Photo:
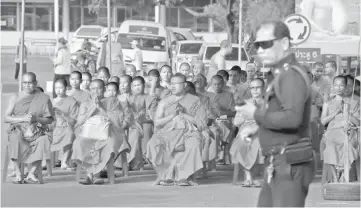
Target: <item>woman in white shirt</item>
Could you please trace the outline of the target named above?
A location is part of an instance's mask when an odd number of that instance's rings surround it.
[[[55,59],[54,60],[54,71],[53,90],[53,98],[57,97],[56,96],[54,86],[54,84],[57,79],[64,78],[68,83],[69,85],[69,78],[71,71],[71,54],[67,46],[66,47],[67,41],[63,37],[59,38],[58,42],[59,44]]]

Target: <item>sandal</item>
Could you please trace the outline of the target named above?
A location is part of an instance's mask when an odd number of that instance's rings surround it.
[[[251,181],[247,180],[246,180],[242,182],[241,185],[243,187],[251,187],[252,185]]]
[[[98,185],[100,185],[104,184],[104,180],[100,178],[96,178],[93,180],[93,184]]]
[[[161,181],[160,180],[159,185],[164,186],[174,186],[175,184],[173,180],[163,180],[165,181]]]
[[[26,178],[24,181],[24,183],[31,184],[40,184],[40,181],[37,179],[30,178]]]
[[[262,183],[259,181],[253,181],[252,185],[250,186],[256,188],[261,188],[262,187]]]
[[[24,183],[24,179],[20,177],[16,177],[15,180],[12,181],[14,185],[15,184],[23,184]]]
[[[186,180],[180,180],[182,181],[178,181],[177,184],[179,186],[190,186],[189,182]]]
[[[106,170],[102,170],[101,172],[100,170],[99,177],[102,178],[108,178],[108,175]]]
[[[83,185],[88,185],[92,184],[92,179],[90,177],[86,176],[85,178],[80,179],[79,183]]]

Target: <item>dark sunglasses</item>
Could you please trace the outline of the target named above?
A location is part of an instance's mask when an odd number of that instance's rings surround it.
[[[274,39],[265,41],[254,42],[253,45],[257,51],[260,47],[263,49],[268,49],[272,47],[273,47],[275,41],[279,39],[280,38],[278,38]]]

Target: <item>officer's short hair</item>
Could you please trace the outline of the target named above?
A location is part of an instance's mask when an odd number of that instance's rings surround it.
[[[261,27],[268,25],[272,25],[273,27],[273,34],[276,39],[281,39],[285,37],[286,37],[290,40],[291,38],[290,31],[288,27],[283,21],[277,20],[267,20],[262,23],[256,28],[256,32],[258,32]],[[290,45],[291,47],[291,44]]]
[[[337,69],[337,65],[335,61],[329,60],[331,61],[327,61],[326,64],[330,63],[333,68],[336,69]]]

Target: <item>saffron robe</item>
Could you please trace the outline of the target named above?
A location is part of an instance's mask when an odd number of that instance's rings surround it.
[[[175,112],[178,104],[182,105],[185,109],[185,113],[196,117],[197,122],[196,126],[184,119],[179,115],[173,118],[171,121],[164,125],[155,129],[155,133],[147,145],[147,157],[154,167],[160,180],[175,180],[173,181],[185,180],[194,173],[203,167],[201,152],[202,142],[202,137],[201,133],[206,123],[207,116],[206,111],[199,98],[190,94],[186,94],[183,98],[177,101],[174,95],[168,97],[160,102],[165,102],[164,116],[167,116]],[[174,151],[177,149],[183,149],[183,151]]]
[[[50,146],[49,137],[46,133],[44,127],[40,124],[36,122],[32,123],[28,123],[22,122],[23,123],[11,124],[8,132],[9,146],[9,155],[12,160],[16,160],[22,163],[31,163],[45,159],[50,159]],[[18,95],[15,104],[12,114],[14,116],[19,116],[24,115],[30,112],[37,117],[54,117],[54,114],[52,110],[52,104],[49,96],[41,92],[36,92],[26,97]]]
[[[99,173],[100,171],[104,169],[109,160],[112,155],[116,158],[122,151],[129,152],[130,148],[128,141],[125,138],[125,133],[122,125],[125,118],[124,112],[120,103],[117,98],[113,97],[101,99],[101,104],[107,113],[106,117],[110,120],[109,133],[109,138],[103,141],[95,140],[83,137],[80,134],[82,130],[82,125],[78,122],[84,118],[88,119],[96,115],[101,115],[99,110],[94,110],[96,107],[94,101],[90,100],[85,102],[80,105],[79,114],[77,119],[78,123],[75,132],[76,138],[73,144],[73,149],[72,160],[76,160],[80,162],[83,168],[88,172],[95,174]],[[94,114],[90,112],[94,111]]]

